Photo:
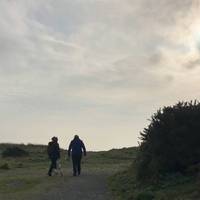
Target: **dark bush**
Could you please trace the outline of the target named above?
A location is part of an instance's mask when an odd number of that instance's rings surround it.
[[[3,170],[9,170],[10,168],[8,164],[9,163],[5,163],[1,165],[0,164],[0,169]]]
[[[147,191],[142,191],[144,192],[139,192],[141,193],[137,194],[136,200],[153,200],[154,199],[154,195],[153,192]]]
[[[138,178],[143,179],[156,179],[163,175],[167,173],[184,172],[189,166],[194,165],[200,162],[200,103],[196,101],[192,102],[180,102],[173,106],[164,107],[163,109],[159,109],[156,114],[152,116],[150,125],[146,128],[145,128],[141,134],[141,143],[139,152],[136,160],[137,164],[137,172]]]
[[[28,156],[29,154],[28,152],[21,148],[17,147],[9,147],[5,149],[2,153],[2,157],[21,157]]]

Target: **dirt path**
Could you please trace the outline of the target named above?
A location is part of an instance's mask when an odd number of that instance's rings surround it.
[[[107,179],[109,175],[104,173],[105,172],[96,172],[92,171],[94,172],[86,172],[80,176],[74,177],[69,175],[64,177],[58,187],[55,188],[51,191],[49,191],[45,194],[41,194],[43,195],[39,198],[42,200],[112,200],[107,188]],[[51,177],[49,178],[53,178],[55,177]]]

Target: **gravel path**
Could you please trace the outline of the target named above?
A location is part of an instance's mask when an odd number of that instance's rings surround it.
[[[94,172],[87,172],[83,174],[80,176],[75,177],[69,176],[61,177],[62,180],[60,185],[52,190],[47,192],[46,194],[41,194],[43,195],[39,198],[42,200],[112,200],[107,188],[107,179],[109,175],[104,173],[105,172],[96,172],[92,171]],[[51,177],[49,178],[53,178],[55,177]]]

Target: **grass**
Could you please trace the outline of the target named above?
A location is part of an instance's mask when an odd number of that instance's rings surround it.
[[[53,181],[49,181],[49,177],[47,176],[47,172],[49,164],[48,158],[46,154],[46,146],[38,145],[28,145],[0,144],[0,152],[1,152],[8,147],[13,146],[17,146],[29,152],[29,156],[17,158],[5,158],[1,157],[0,160],[0,199],[8,199],[17,200],[30,199],[30,196],[36,195],[55,185],[59,183],[60,179],[57,176]],[[64,152],[61,153],[64,154]]]
[[[136,172],[133,164],[129,169],[116,174],[110,178],[110,187],[114,195],[116,200],[195,200],[200,199],[200,181],[198,175],[183,175],[178,173],[176,174],[167,175],[160,180],[157,184],[145,184],[141,182],[136,179]]]
[[[136,172],[133,164],[133,161],[137,154],[137,148],[133,148],[113,149],[109,151],[93,152],[88,152],[87,157],[83,158],[83,169],[98,172],[98,171],[113,174],[109,181],[109,186],[115,197],[115,200],[196,200],[200,199],[200,177],[196,175],[192,175],[184,176],[180,174],[167,175],[157,184],[152,185],[142,184],[136,180],[135,176]],[[20,158],[0,158],[0,199],[11,200],[23,200],[28,199],[32,200],[36,199],[39,194],[48,192],[52,188],[57,187],[65,181],[66,182],[71,174],[71,162],[66,159],[67,154],[62,149],[61,156],[61,162],[64,173],[64,177],[57,176],[51,177],[46,176],[49,165],[49,161],[46,152],[46,146],[40,145],[18,145],[19,147],[24,149],[29,152],[29,156]],[[14,144],[0,144],[0,153],[6,148]]]
[[[46,193],[52,188],[57,187],[65,181],[66,182],[71,174],[71,163],[67,157],[66,151],[62,150],[61,153],[61,162],[62,168],[64,172],[64,177],[56,176],[52,177],[48,177],[47,173],[49,165],[49,161],[47,156],[46,149],[48,147],[41,145],[30,145],[4,144],[0,144],[0,154],[7,148],[13,146],[17,146],[23,149],[29,153],[29,155],[25,157],[15,158],[0,158],[0,199],[11,200],[39,199],[36,197],[42,193]],[[97,172],[99,171],[103,171],[109,174],[113,174],[125,169],[131,164],[136,155],[136,148],[125,148],[120,150],[116,149],[113,149],[109,151],[93,152],[88,152],[87,156],[83,158],[83,163],[82,168],[88,170]]]

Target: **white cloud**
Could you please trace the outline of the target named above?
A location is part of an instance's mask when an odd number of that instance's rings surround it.
[[[34,123],[32,134],[23,141],[31,140],[35,132],[40,133],[44,128],[47,133],[43,134],[48,137],[56,130],[61,131],[60,135],[64,137],[66,129],[72,130],[77,125],[90,142],[95,142],[95,137],[105,138],[118,134],[118,141],[105,145],[103,143],[97,144],[97,150],[109,147],[137,144],[138,132],[146,125],[146,121],[155,109],[163,105],[174,103],[178,100],[199,98],[199,57],[200,31],[199,26],[200,0],[124,0],[86,0],[34,1],[26,0],[16,1],[1,0],[0,5],[0,117],[4,123],[0,131],[4,133],[2,141],[11,140],[15,138],[8,125],[13,123],[13,131],[24,136],[25,132],[21,127],[24,121],[28,124]],[[126,139],[120,134],[124,127],[128,133]],[[38,119],[46,118],[47,123],[39,123]],[[38,142],[44,142],[45,137],[42,139],[38,138]],[[61,120],[63,124],[54,119]],[[68,123],[64,124],[66,118]],[[97,132],[93,136],[92,132]]]

